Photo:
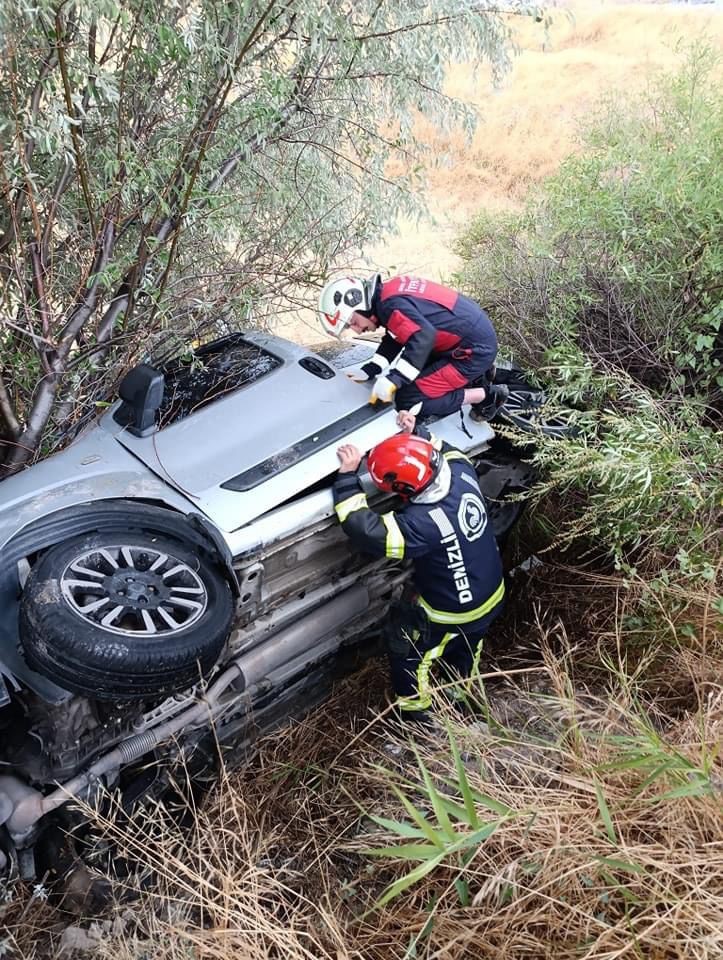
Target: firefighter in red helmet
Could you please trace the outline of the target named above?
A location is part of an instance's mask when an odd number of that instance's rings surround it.
[[[368,453],[367,466],[373,482],[383,491],[399,495],[403,502],[401,509],[380,514],[370,509],[356,473],[363,455],[353,444],[344,444],[336,450],[341,464],[334,486],[335,509],[343,529],[357,548],[367,553],[392,559],[411,559],[413,566],[414,604],[399,607],[385,633],[397,706],[403,718],[427,719],[430,703],[430,673],[436,662],[448,676],[468,677],[472,673],[486,630],[501,611],[504,589],[501,560],[474,468],[465,455],[449,445],[439,442],[422,427],[414,435],[415,417],[403,410],[397,419],[404,431],[381,442]]]

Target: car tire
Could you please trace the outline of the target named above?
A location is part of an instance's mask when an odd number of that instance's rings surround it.
[[[496,421],[513,426],[523,432],[557,438],[573,437],[579,434],[579,430],[572,420],[573,412],[562,409],[552,411],[548,408],[544,391],[530,383],[521,369],[512,365],[497,367],[493,383],[506,385],[510,393],[496,416]]]
[[[234,607],[230,586],[209,555],[193,551],[166,535],[121,531],[86,534],[50,548],[36,562],[27,579],[20,606],[20,634],[25,657],[30,667],[68,690],[106,700],[140,699],[175,692],[193,685],[215,665],[231,628]]]

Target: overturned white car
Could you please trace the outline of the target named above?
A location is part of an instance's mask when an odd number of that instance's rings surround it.
[[[27,877],[34,873],[33,847],[72,797],[88,797],[100,786],[118,787],[129,802],[162,787],[164,764],[149,776],[149,758],[189,762],[203,755],[203,741],[240,744],[324,697],[338,657],[363,647],[407,573],[404,562],[377,561],[353,551],[334,519],[331,486],[337,467],[336,447],[345,439],[364,449],[397,431],[394,410],[368,404],[369,387],[351,382],[340,371],[367,358],[374,348],[368,344],[334,345],[320,354],[266,334],[246,332],[215,341],[159,367],[139,365],[123,379],[119,401],[66,450],[0,483],[0,866],[18,866]],[[520,506],[503,502],[506,495],[530,484],[530,468],[496,448],[491,426],[455,415],[435,423],[434,432],[470,454],[475,462],[497,532],[506,532]],[[514,383],[506,415],[524,425],[527,410],[540,405],[541,395],[520,381]]]

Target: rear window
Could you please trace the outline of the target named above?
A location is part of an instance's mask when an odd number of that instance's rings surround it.
[[[235,334],[197,348],[161,366],[165,381],[164,395],[159,411],[159,427],[163,428],[181,420],[231,392],[255,382],[282,365],[282,360],[266,350],[244,339],[242,334]]]

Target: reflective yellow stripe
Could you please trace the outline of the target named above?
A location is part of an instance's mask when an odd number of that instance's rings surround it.
[[[444,457],[446,461],[457,459],[463,460],[469,463],[472,461],[464,454],[460,450],[453,449],[444,453]]]
[[[494,593],[481,605],[475,609],[461,613],[455,613],[437,610],[429,605],[421,596],[418,601],[432,622],[443,624],[461,624],[471,622],[479,619],[489,612],[503,599],[505,589],[503,580]]]
[[[405,539],[393,513],[386,513],[381,516],[387,530],[386,545],[386,556],[391,558],[403,559],[405,550]]]
[[[401,711],[414,711],[427,709],[431,704],[431,699],[428,701],[423,701],[419,698],[397,698],[396,705]]]
[[[337,504],[335,509],[338,519],[342,523],[346,520],[351,513],[361,509],[367,508],[367,497],[362,491]]]
[[[442,656],[447,645],[452,638],[457,636],[457,632],[447,632],[436,646],[425,652],[417,668],[417,697],[397,697],[396,705],[402,710],[414,711],[430,708],[432,702],[431,693],[431,685],[429,679],[430,671],[434,661]]]
[[[448,643],[453,637],[457,636],[457,632],[446,632],[439,644],[427,651],[425,653],[417,669],[417,678],[418,694],[420,699],[431,703],[431,685],[429,679],[429,674],[434,661],[443,655],[445,649]]]

